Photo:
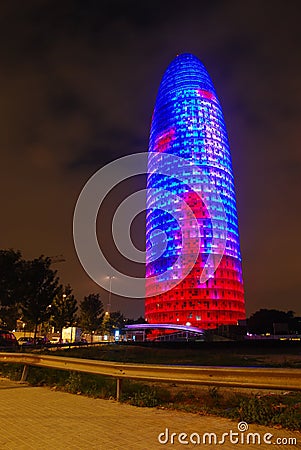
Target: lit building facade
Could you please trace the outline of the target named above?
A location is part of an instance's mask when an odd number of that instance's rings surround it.
[[[221,107],[211,80],[205,67],[193,54],[182,54],[174,59],[168,67],[161,82],[152,120],[149,145],[148,182],[146,232],[146,286],[145,317],[149,323],[174,324],[195,326],[204,329],[215,328],[220,325],[237,324],[238,320],[245,319],[245,311],[240,246],[233,173],[228,139]],[[183,210],[182,229],[170,210],[152,209],[154,198],[162,189],[163,196],[169,193],[182,199],[191,209],[196,219],[199,230],[199,254],[190,271],[183,279],[177,258],[182,250],[183,235],[193,238],[196,232]],[[201,169],[208,181],[206,189],[202,189],[203,180],[196,175],[191,178],[193,188],[177,179],[159,174],[153,166],[152,152],[168,154],[183,158]],[[221,222],[219,233],[225,238],[225,246],[221,255],[216,269],[205,282],[200,278],[209,255],[218,252],[213,243],[212,213],[217,221],[223,209],[225,220]],[[160,293],[160,282],[153,282],[154,278],[166,273],[172,274],[173,279],[179,278],[177,284],[165,292]],[[164,231],[167,244],[165,250],[158,258],[153,258],[161,242],[153,239],[155,229]],[[202,195],[197,195],[198,190]]]

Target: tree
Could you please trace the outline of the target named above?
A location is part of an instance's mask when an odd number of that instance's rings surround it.
[[[125,319],[123,315],[120,311],[109,313],[107,319],[105,315],[105,319],[103,323],[103,330],[112,333],[116,330],[120,330],[124,325],[125,323]]]
[[[24,261],[23,265],[24,265],[22,276],[23,289],[24,289],[21,307],[23,318],[34,325],[34,340],[36,340],[37,328],[39,324],[49,319],[50,312],[48,307],[59,292],[58,279],[56,276],[56,271],[50,270],[51,260],[49,257],[40,256],[40,257],[30,261]]]
[[[129,318],[125,319],[125,325],[138,324],[143,324],[147,323],[147,322],[144,317],[141,316],[136,319],[131,318],[131,319]]]
[[[272,310],[266,309],[260,309],[260,310],[251,315],[247,322],[248,324],[248,331],[258,334],[265,333],[274,333],[274,324],[283,323],[289,323],[293,319],[294,315],[293,311],[284,312],[279,310],[271,309]]]
[[[63,327],[69,326],[73,325],[76,319],[76,313],[78,309],[76,300],[72,292],[71,286],[69,284],[64,288],[61,286],[51,305],[51,312],[50,322],[55,328],[59,330],[60,334],[60,340],[62,340],[62,331]]]
[[[11,250],[0,250],[0,325],[11,329],[15,328],[17,320],[19,316],[19,303],[22,296],[23,286],[21,282],[21,277],[23,265],[23,261],[21,258],[21,252],[10,249]]]
[[[140,316],[132,323],[137,324],[143,324],[147,323],[147,322],[144,317]]]
[[[83,330],[91,334],[91,343],[93,340],[93,333],[101,328],[104,316],[104,311],[103,304],[100,298],[99,294],[91,294],[84,297],[84,300],[80,304],[80,324]]]
[[[296,334],[301,334],[301,317],[293,317],[289,322],[289,329],[291,333]]]

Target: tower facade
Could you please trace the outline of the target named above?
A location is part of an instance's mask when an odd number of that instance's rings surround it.
[[[240,246],[233,173],[228,139],[221,107],[211,80],[206,69],[199,59],[190,54],[182,54],[174,59],[168,67],[162,79],[153,114],[149,144],[148,182],[146,232],[146,287],[145,316],[149,323],[164,323],[195,326],[204,329],[215,328],[220,325],[237,324],[238,319],[245,319],[245,311]],[[162,190],[162,197],[180,198],[187,204],[195,216],[199,235],[199,253],[189,273],[183,278],[178,257],[181,252],[184,237],[194,239],[196,230],[186,212],[177,212],[179,219],[174,218],[172,210],[163,208],[153,209],[154,197],[159,196]],[[154,168],[153,152],[172,155],[182,158],[201,170],[207,181],[204,189],[204,178],[192,169],[191,184],[184,183],[176,177],[176,169],[174,177],[166,176]],[[167,273],[174,279],[173,287],[162,292],[157,278]],[[207,278],[202,277],[210,254],[219,259],[215,269]],[[214,243],[213,215],[216,223],[220,223],[217,233],[226,242],[222,252]],[[162,244],[159,239],[155,240],[156,230],[165,233],[166,243],[158,258],[154,257]],[[189,249],[186,245],[186,256],[189,260]],[[225,220],[221,220],[223,213]]]

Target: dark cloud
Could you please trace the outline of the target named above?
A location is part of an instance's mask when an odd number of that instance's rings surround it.
[[[120,129],[107,130],[104,134],[98,133],[98,136],[93,136],[94,143],[97,142],[97,146],[95,144],[90,147],[85,146],[85,147],[77,159],[74,159],[68,167],[73,170],[75,169],[79,170],[82,166],[97,167],[101,167],[119,157],[129,155],[129,151],[133,153],[147,150],[147,138],[145,137],[139,139],[138,132],[136,134],[132,134],[125,130]]]
[[[72,284],[79,296],[99,288],[86,277],[77,260],[72,243],[72,213],[78,195],[86,180],[100,167],[117,157],[146,149],[152,112],[160,80],[166,67],[175,55],[184,51],[195,53],[205,64],[213,80],[223,107],[231,145],[236,181],[248,314],[261,306],[292,309],[301,314],[298,300],[300,287],[298,269],[300,214],[298,209],[300,188],[300,104],[301,38],[299,2],[292,0],[284,5],[282,1],[166,1],[162,2],[121,1],[29,0],[25,1],[2,1],[0,20],[0,52],[1,56],[0,97],[1,192],[4,216],[1,222],[1,248],[20,248],[28,258],[41,254],[64,254],[68,262],[57,266],[63,279]],[[116,298],[116,303],[127,313],[140,315],[143,311],[143,303],[125,303]]]

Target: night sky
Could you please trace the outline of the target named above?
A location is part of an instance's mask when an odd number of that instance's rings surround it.
[[[78,261],[73,245],[72,226],[73,211],[79,194],[88,178],[102,166],[120,156],[147,150],[150,122],[160,80],[167,66],[176,55],[183,52],[193,52],[205,65],[213,81],[222,105],[230,142],[236,186],[246,297],[247,315],[260,308],[291,310],[301,316],[300,295],[301,287],[300,266],[301,102],[301,27],[298,1],[201,1],[136,1],[12,0],[1,2],[0,11],[0,90],[0,126],[2,211],[0,226],[0,248],[18,248],[25,258],[63,254],[67,262],[55,265],[62,282],[71,284],[78,299],[92,292],[100,292],[106,305],[108,295],[89,279]],[[137,317],[144,312],[143,300],[124,300],[114,297],[111,309],[119,309],[129,317]]]

